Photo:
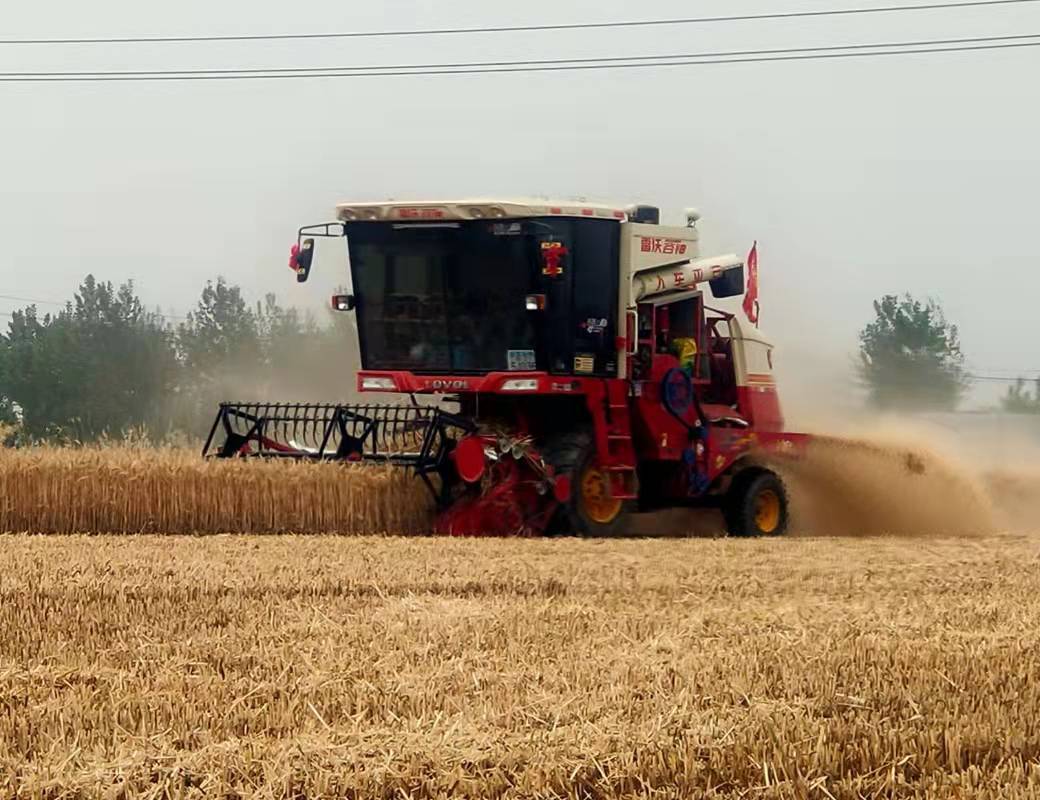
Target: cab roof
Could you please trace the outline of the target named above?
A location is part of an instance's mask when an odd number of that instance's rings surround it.
[[[477,198],[476,199],[364,202],[348,202],[337,205],[337,219],[341,221],[401,221],[424,222],[542,217],[552,216],[607,219],[622,222],[628,220],[628,212],[620,207],[576,200],[522,199],[499,199]]]

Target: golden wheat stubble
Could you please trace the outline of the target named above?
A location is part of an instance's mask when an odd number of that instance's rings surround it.
[[[1022,798],[1036,796],[1040,780],[1040,643],[1035,622],[1040,611],[1039,547],[1036,538],[706,541],[478,540],[328,537],[8,537],[0,551],[0,794],[49,797],[72,795],[264,797],[943,797]]]

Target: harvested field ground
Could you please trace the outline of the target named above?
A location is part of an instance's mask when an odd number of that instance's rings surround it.
[[[737,540],[461,540],[307,537],[6,537],[0,540],[0,794],[48,797],[532,797],[957,797],[1040,797],[1040,539],[1026,537]]]

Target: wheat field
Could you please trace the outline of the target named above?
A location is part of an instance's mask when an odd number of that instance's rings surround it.
[[[193,534],[238,532],[261,533],[307,532],[349,534],[385,532],[414,533],[428,530],[432,503],[429,490],[403,470],[388,467],[287,461],[231,460],[203,460],[196,450],[105,446],[100,447],[0,449],[0,531],[47,533],[136,533]]]
[[[130,534],[308,533],[349,534],[429,534],[434,507],[429,489],[405,469],[370,464],[316,463],[287,460],[203,460],[196,450],[109,445],[96,447],[0,449],[0,532]],[[946,460],[924,449],[851,439],[820,438],[804,460],[775,463],[791,490],[794,534],[896,534],[918,536],[966,535],[1007,530],[1031,530],[1040,516],[1040,470],[1019,468],[984,472]],[[714,512],[694,518],[685,512],[631,521],[629,534],[722,534],[721,516]],[[905,465],[910,457],[920,468],[909,472]]]
[[[528,540],[324,537],[10,536],[0,539],[0,795],[47,798],[577,797],[864,798],[876,797],[1040,797],[1040,540],[1030,537],[737,540]]]

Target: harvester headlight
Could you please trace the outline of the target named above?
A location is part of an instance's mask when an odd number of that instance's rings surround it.
[[[396,389],[396,383],[392,378],[386,377],[380,377],[371,376],[367,377],[363,377],[361,381],[361,386],[362,390],[388,391],[392,391]]]
[[[511,379],[506,381],[502,384],[501,391],[509,391],[513,392],[526,391],[537,391],[539,383],[537,379]]]

